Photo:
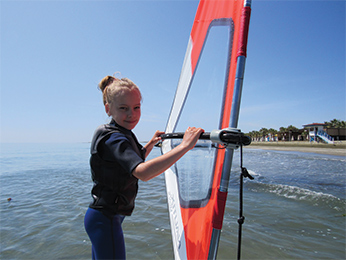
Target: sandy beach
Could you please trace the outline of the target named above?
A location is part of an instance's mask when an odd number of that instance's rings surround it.
[[[344,141],[340,142],[336,142],[334,145],[330,144],[316,143],[311,143],[302,141],[298,142],[253,142],[246,148],[257,149],[267,150],[290,151],[294,151],[311,153],[328,154],[326,155],[346,156],[346,142]]]

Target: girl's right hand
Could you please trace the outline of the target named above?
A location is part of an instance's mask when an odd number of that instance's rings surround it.
[[[200,136],[204,131],[202,128],[188,127],[188,128],[185,132],[182,143],[181,144],[189,150],[190,150],[194,147],[198,140]]]

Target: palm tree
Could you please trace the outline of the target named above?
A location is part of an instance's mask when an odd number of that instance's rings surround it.
[[[252,141],[253,139],[252,140],[253,136],[253,131],[246,133],[243,134],[250,137]]]
[[[278,132],[278,131],[272,128],[271,127],[268,131],[271,136],[273,142],[274,140],[275,142],[274,137]]]
[[[339,120],[335,119],[332,120],[328,122],[324,122],[327,126],[327,128],[345,128],[346,126],[346,122],[344,121]]]
[[[300,130],[296,127],[291,125],[290,124],[287,128],[289,135],[289,139],[287,140],[291,141],[292,137],[292,133],[294,132],[298,132]]]
[[[262,139],[264,138],[265,140],[265,136],[268,135],[268,129],[266,128],[261,128],[259,131],[260,135],[261,133]]]
[[[258,141],[259,133],[259,132],[254,130],[250,132],[247,134],[251,137],[252,141]]]
[[[287,128],[283,127],[280,127],[279,129],[279,133],[281,136],[281,140],[286,140],[285,135],[286,137],[286,132],[288,131]]]
[[[308,133],[309,132],[305,129],[301,134],[303,138],[303,140],[307,140]]]
[[[290,125],[287,127],[288,132],[289,131],[294,131],[295,132],[299,130],[297,127]]]

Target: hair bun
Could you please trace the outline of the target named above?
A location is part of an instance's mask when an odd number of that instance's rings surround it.
[[[108,85],[110,85],[115,79],[115,78],[111,76],[107,76],[103,78],[98,85],[99,88],[103,93],[104,91]]]
[[[140,92],[137,86],[132,81],[127,78],[122,78],[120,79],[113,76],[107,76],[102,79],[98,85],[99,88],[102,92],[103,101],[104,105],[112,103],[117,95],[121,95],[118,93],[122,93],[126,90],[127,90],[137,89],[140,94]]]

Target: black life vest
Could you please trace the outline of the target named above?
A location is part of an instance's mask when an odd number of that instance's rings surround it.
[[[90,162],[92,178],[94,185],[92,192],[93,201],[89,207],[100,210],[108,215],[120,214],[130,216],[134,208],[134,203],[138,189],[138,179],[124,170],[118,162],[105,160],[101,156],[99,152],[99,144],[106,141],[113,133],[122,133],[129,141],[136,152],[144,161],[145,157],[145,150],[138,142],[136,138],[131,131],[125,129],[117,125],[114,120],[109,124],[101,125],[95,132],[91,145],[91,155]]]

